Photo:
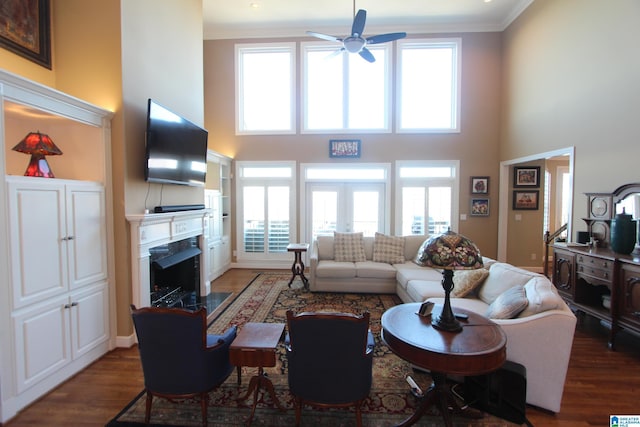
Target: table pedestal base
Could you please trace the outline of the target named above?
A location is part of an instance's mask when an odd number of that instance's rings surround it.
[[[281,404],[278,399],[272,382],[264,372],[263,368],[259,368],[258,375],[251,377],[248,389],[245,395],[237,399],[239,403],[247,400],[253,392],[253,403],[251,412],[247,422],[248,426],[250,424],[255,413],[256,407],[259,400],[264,401],[263,399],[260,399],[260,391],[263,390],[262,397],[264,397],[264,393],[270,393],[274,404],[282,411],[287,411]]]
[[[433,384],[422,399],[415,413],[396,426],[401,427],[410,426],[417,422],[431,406],[435,405],[440,412],[444,420],[444,424],[448,427],[452,427],[452,414],[462,414],[468,418],[484,418],[482,412],[467,408],[463,409],[459,406],[446,381],[446,375],[441,373],[431,372],[433,380]]]

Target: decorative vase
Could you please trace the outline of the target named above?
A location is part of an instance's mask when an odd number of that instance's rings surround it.
[[[626,214],[624,208],[622,214],[617,214],[611,222],[611,247],[613,251],[623,254],[630,254],[634,249],[636,241],[636,236],[637,230],[636,221],[632,219],[632,215]]]

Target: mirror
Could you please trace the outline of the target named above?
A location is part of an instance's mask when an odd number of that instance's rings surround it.
[[[615,214],[622,213],[624,208],[625,213],[632,215],[633,219],[637,220],[640,219],[640,184],[627,184],[620,187],[613,192],[615,208]]]

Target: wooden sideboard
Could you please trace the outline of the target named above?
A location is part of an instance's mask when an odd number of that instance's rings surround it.
[[[628,255],[618,254],[607,248],[598,247],[596,248],[568,245],[564,243],[557,243],[553,246],[554,255],[553,282],[560,294],[573,309],[598,318],[610,325],[609,348],[614,350],[616,333],[623,328],[640,334],[640,254],[634,253]]]

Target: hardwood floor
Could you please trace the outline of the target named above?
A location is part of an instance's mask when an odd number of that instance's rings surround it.
[[[609,415],[640,415],[638,396],[640,392],[640,339],[625,332],[619,333],[617,341],[617,351],[608,351],[607,346],[607,332],[595,319],[585,317],[577,326],[563,400],[560,413],[554,414],[532,407],[527,407],[527,417],[534,426],[598,426],[609,425]],[[111,352],[21,412],[4,426],[9,427],[38,426],[62,427],[79,425],[88,426],[103,426],[110,420],[144,388],[137,347],[126,349],[117,349]],[[255,275],[255,270],[230,270],[212,284],[212,291],[239,293]]]

